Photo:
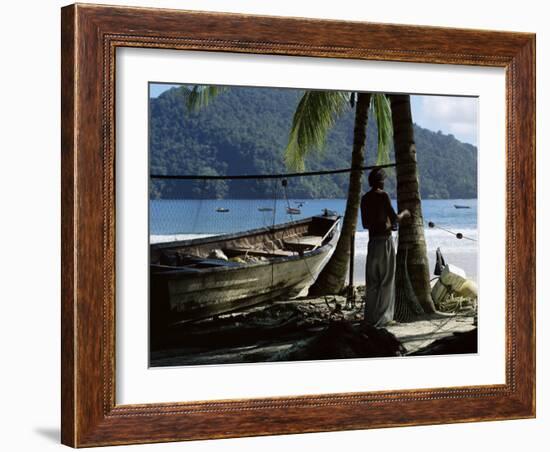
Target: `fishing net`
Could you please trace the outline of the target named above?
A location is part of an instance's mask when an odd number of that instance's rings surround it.
[[[407,269],[407,262],[408,250],[405,248],[398,251],[396,259],[396,274],[395,285],[396,289],[395,298],[395,309],[394,320],[401,322],[411,322],[424,312],[415,294]]]
[[[331,177],[324,175],[315,175],[291,178],[231,179],[232,178],[214,180],[204,179],[193,179],[167,180],[152,178],[150,187],[149,216],[150,239],[152,243],[189,238],[206,235],[215,235],[241,232],[259,228],[264,228],[323,214],[328,211],[338,215],[343,215],[346,203],[341,199],[331,199],[330,193],[332,185],[345,176]],[[303,196],[314,191],[319,192],[319,197],[314,198]]]
[[[239,175],[227,176],[210,174],[194,175],[151,175],[149,187],[149,226],[151,243],[161,240],[169,240],[179,235],[208,235],[240,232],[252,229],[272,226],[278,224],[324,214],[327,210],[338,215],[344,215],[349,175],[351,168],[337,170],[284,174]],[[366,171],[375,167],[370,166],[356,169],[360,171]],[[394,165],[382,165],[388,167]]]

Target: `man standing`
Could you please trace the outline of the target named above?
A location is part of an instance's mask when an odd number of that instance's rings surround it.
[[[376,327],[384,326],[393,320],[395,305],[395,251],[392,236],[392,230],[397,230],[397,223],[403,219],[410,217],[410,212],[406,209],[397,215],[392,206],[388,193],[384,191],[384,183],[386,176],[383,169],[373,169],[367,178],[371,189],[361,198],[361,216],[363,228],[368,229],[369,233],[366,268],[366,285],[365,322]]]

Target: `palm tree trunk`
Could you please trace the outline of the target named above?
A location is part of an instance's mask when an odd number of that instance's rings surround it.
[[[347,202],[340,237],[333,255],[309,291],[313,295],[319,295],[340,293],[344,288],[349,264],[351,240],[357,225],[358,212],[360,203],[362,171],[350,171]],[[351,164],[351,168],[360,168],[364,163],[367,121],[371,95],[367,93],[358,93],[355,116],[353,149]]]
[[[436,312],[431,295],[431,290],[429,278],[429,269],[420,194],[415,142],[409,95],[390,95],[394,136],[394,144],[396,163],[398,210],[408,209],[411,213],[411,217],[401,223],[399,231],[398,256],[402,253],[407,253],[407,262],[406,269],[418,301],[426,313]],[[395,278],[399,281],[403,278]]]

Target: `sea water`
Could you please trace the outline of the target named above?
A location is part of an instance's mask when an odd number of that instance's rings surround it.
[[[343,215],[346,203],[346,199],[318,199],[238,200],[197,200],[150,200],[149,217],[150,242],[155,243],[180,239],[244,231],[300,219],[321,214],[325,209]],[[448,200],[422,200],[422,207],[430,268],[430,273],[433,273],[436,248],[440,249],[446,261],[463,269],[468,277],[477,281],[478,244],[477,213],[477,199],[452,199]],[[364,230],[359,218],[355,242],[354,278],[356,285],[365,281],[365,268],[368,239],[368,231]],[[300,214],[288,214],[288,207],[300,210]],[[465,238],[457,239],[455,233],[462,233]],[[430,228],[427,222],[433,222],[437,228]],[[468,206],[457,210],[454,205]],[[393,236],[396,244],[398,231]],[[396,202],[392,201],[395,209]],[[451,232],[438,229],[443,228]]]

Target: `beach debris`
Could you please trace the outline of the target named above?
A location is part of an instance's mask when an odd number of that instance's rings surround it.
[[[436,251],[436,261],[434,271],[434,275],[439,276],[441,275],[442,271],[446,264],[445,260],[443,256],[439,247],[438,247]]]
[[[457,294],[463,296],[477,298],[477,284],[473,281],[467,278],[464,270],[452,264],[448,264],[444,267],[439,281],[444,284]]]
[[[330,301],[326,295],[324,299],[326,305],[329,312],[329,318],[333,320],[343,320],[342,304],[334,297],[333,297]],[[330,303],[334,303],[334,307],[331,307]]]
[[[248,262],[245,259],[240,256],[236,256],[229,259],[230,262],[233,262],[241,264],[245,264]]]
[[[439,309],[439,306],[445,304],[451,295],[469,299],[477,300],[478,290],[476,283],[466,277],[466,273],[460,268],[451,264],[446,264],[441,273],[440,277],[432,289],[432,298],[437,309]]]
[[[477,313],[477,299],[475,298],[459,296],[451,292],[444,300],[440,302],[437,306],[438,311],[447,313],[448,312],[467,312],[473,314]]]
[[[218,259],[228,261],[229,259],[221,249],[213,249],[209,252],[208,257],[210,259]]]

